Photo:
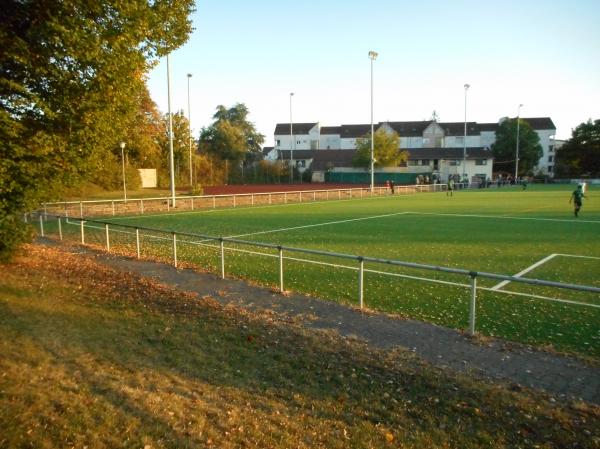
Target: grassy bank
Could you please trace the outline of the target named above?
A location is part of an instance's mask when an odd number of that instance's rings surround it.
[[[0,440],[0,447],[152,447],[285,448],[296,447],[415,447],[499,448],[510,447],[599,447],[600,410],[582,403],[566,403],[512,388],[478,382],[424,364],[408,351],[375,351],[360,343],[323,332],[308,331],[270,316],[250,315],[222,307],[209,297],[200,299],[111,269],[59,250],[29,246],[14,264],[0,267]]]

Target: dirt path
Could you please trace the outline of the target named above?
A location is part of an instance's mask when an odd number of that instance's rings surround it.
[[[333,329],[345,336],[355,336],[379,347],[386,348],[401,346],[412,350],[430,363],[460,371],[467,371],[481,377],[506,380],[515,384],[514,388],[528,387],[543,390],[556,397],[580,398],[591,403],[600,404],[600,367],[591,366],[579,360],[533,349],[526,346],[494,339],[484,343],[476,343],[458,331],[418,321],[394,318],[380,313],[367,313],[334,303],[300,295],[283,296],[268,289],[249,285],[242,281],[229,279],[223,280],[214,275],[186,269],[177,269],[170,265],[111,255],[80,247],[65,247],[66,249],[80,254],[84,257],[91,257],[114,268],[153,278],[161,282],[202,296],[209,295],[222,303],[253,310],[270,310],[286,319],[300,320],[306,327]],[[41,243],[55,245],[55,241],[40,239]]]

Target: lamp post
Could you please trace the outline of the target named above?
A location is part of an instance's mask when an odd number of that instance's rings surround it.
[[[515,184],[516,186],[518,176],[519,154],[519,146],[520,118],[520,110],[523,105],[524,104],[519,104],[518,108],[517,121],[517,125],[516,146],[515,167]]]
[[[467,128],[467,92],[470,87],[470,85],[468,84],[464,84],[465,94],[464,118],[464,126],[463,149],[463,179],[465,178],[466,172],[466,150]]]
[[[192,164],[192,146],[191,119],[190,96],[190,79],[192,76],[192,74],[188,72],[187,77],[188,84],[187,82],[188,106],[188,126],[189,134],[188,138],[189,142],[189,168],[190,188],[194,189],[193,188],[193,182],[192,171],[193,173]]]
[[[166,57],[167,63],[167,69],[168,111],[168,123],[169,145],[169,152],[170,174],[170,186],[172,202],[172,207],[176,207],[175,188],[174,165],[173,142],[173,128],[172,124],[171,103],[171,91],[170,74],[170,70],[169,53]]]
[[[293,132],[292,111],[292,98],[295,94],[293,92],[289,94],[290,102],[290,183],[293,183],[293,172],[294,168],[293,163]]]
[[[126,185],[125,168],[124,149],[126,145],[125,142],[120,142],[119,146],[120,146],[121,150],[122,162],[122,172],[123,182],[124,200],[126,203],[127,199]]]
[[[374,190],[374,164],[375,160],[374,155],[374,135],[373,112],[373,62],[378,57],[378,53],[374,51],[369,51],[368,55],[371,61],[370,65],[371,75],[371,147],[370,170],[370,189],[372,193]]]

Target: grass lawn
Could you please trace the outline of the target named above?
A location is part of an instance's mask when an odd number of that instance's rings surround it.
[[[509,188],[455,192],[453,197],[438,193],[403,196],[162,214],[130,217],[111,217],[111,247],[135,251],[135,235],[119,225],[143,226],[171,231],[199,233],[281,245],[511,275],[530,269],[524,277],[600,287],[600,189],[590,188],[580,218],[573,218],[569,199],[573,186],[532,185],[525,192],[518,188]],[[534,344],[552,345],[555,349],[600,357],[600,309],[508,294],[496,291],[478,290],[477,329],[481,333]],[[421,281],[396,275],[419,277],[468,285],[469,277],[415,269],[395,268],[384,264],[366,263],[365,302],[367,307],[463,329],[468,325],[469,289],[461,286]],[[356,261],[285,252],[285,288],[357,306],[358,277]],[[251,279],[276,288],[279,281],[277,250],[259,250],[264,255],[250,254],[256,247],[227,243],[226,270],[229,275]],[[191,238],[179,238],[178,259],[214,271],[220,271],[218,244]],[[599,294],[519,284],[512,282],[500,290],[600,305]],[[171,235],[145,232],[141,235],[142,255],[170,260],[172,250]],[[105,245],[105,229],[88,223],[86,242]],[[488,289],[496,286],[498,281],[480,277],[478,285]],[[79,238],[79,227],[71,225],[66,230],[74,240]]]
[[[218,448],[368,448],[387,447],[418,448],[599,447],[600,412],[597,407],[562,401],[493,384],[483,383],[424,364],[408,351],[375,351],[356,341],[274,320],[271,316],[249,315],[219,305],[209,297],[201,299],[101,266],[94,261],[49,248],[26,246],[16,263],[0,267],[0,447],[181,448],[213,447]]]

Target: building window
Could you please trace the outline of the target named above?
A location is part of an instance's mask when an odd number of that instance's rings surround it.
[[[420,165],[425,166],[429,166],[430,164],[430,160],[428,159],[422,159],[424,160],[420,160]]]
[[[487,159],[476,159],[475,161],[475,165],[480,165],[478,166],[487,165]]]
[[[551,145],[549,147],[549,152],[553,152],[554,151],[554,147],[555,146]]]
[[[548,156],[548,162],[551,162],[549,163],[553,162],[553,156]]]
[[[456,136],[455,139],[456,144],[462,144],[460,145],[464,144],[464,136]]]
[[[304,168],[306,165],[306,161],[304,160],[297,160],[296,162],[296,166],[300,168]]]
[[[548,173],[552,173],[553,171],[553,167],[552,165],[548,165]]]
[[[301,140],[297,140],[297,142],[296,142],[298,145],[301,144]]]
[[[449,160],[448,163],[448,165],[453,166],[460,166],[461,164],[461,160]]]
[[[280,139],[277,139],[276,142],[276,146],[280,146]]]
[[[419,160],[408,160],[408,166],[418,166],[419,164]]]

